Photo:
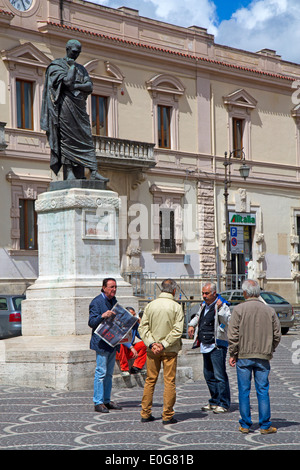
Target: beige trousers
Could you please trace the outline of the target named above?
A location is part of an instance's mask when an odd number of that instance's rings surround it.
[[[163,366],[164,388],[163,401],[163,408],[162,419],[166,421],[170,420],[174,415],[174,409],[173,409],[176,399],[176,377],[177,357],[177,353],[172,353],[162,352],[156,355],[149,351],[147,351],[147,377],[145,383],[143,396],[141,404],[142,408],[141,413],[141,418],[148,418],[151,414],[154,391],[161,367],[161,363]]]

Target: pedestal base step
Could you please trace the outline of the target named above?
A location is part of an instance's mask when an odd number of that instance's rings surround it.
[[[43,389],[66,390],[93,390],[95,366],[96,365],[95,352],[89,349],[90,335],[80,335],[76,336],[57,336],[53,337],[37,336],[22,336],[0,341],[0,385],[12,385]],[[116,361],[113,380],[113,387],[119,388],[139,386],[143,388],[146,377],[146,371],[140,374],[123,377]],[[184,383],[190,380],[195,380],[193,376],[193,364],[181,365],[183,358],[180,353],[178,358],[177,377],[177,383]],[[158,380],[162,381],[162,370]],[[199,354],[193,356],[198,360]],[[199,362],[194,366],[199,368]]]

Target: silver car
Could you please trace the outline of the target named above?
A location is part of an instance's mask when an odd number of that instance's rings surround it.
[[[286,334],[289,330],[294,324],[295,320],[293,308],[291,304],[288,301],[278,294],[270,291],[261,291],[260,295],[260,299],[266,304],[274,308],[277,314],[280,321],[282,334]],[[231,309],[239,303],[244,301],[243,291],[239,289],[234,290],[223,291],[220,295],[227,300],[231,302]]]
[[[12,295],[0,294],[0,339],[2,339],[21,335],[21,302],[25,299],[25,295]]]

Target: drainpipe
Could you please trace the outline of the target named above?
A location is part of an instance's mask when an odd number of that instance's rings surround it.
[[[60,0],[60,7],[59,5],[60,11],[60,25],[63,25],[64,24],[63,17],[63,0]]]
[[[220,270],[219,255],[218,232],[218,224],[217,197],[216,180],[214,177],[214,204],[215,214],[214,221],[215,243],[215,249],[216,263],[217,285],[217,291],[220,292]],[[211,140],[212,144],[213,166],[213,172],[216,177],[216,169],[215,146],[215,126],[214,103],[214,94],[211,88]]]

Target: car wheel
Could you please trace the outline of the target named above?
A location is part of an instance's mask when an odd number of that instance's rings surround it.
[[[282,327],[281,330],[282,335],[284,335],[288,333],[289,329],[289,327]]]

